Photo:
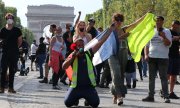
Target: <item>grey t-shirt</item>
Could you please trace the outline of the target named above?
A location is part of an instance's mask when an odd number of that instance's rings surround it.
[[[154,36],[149,43],[149,57],[154,58],[170,58],[168,57],[169,51],[169,47],[172,45],[166,46],[164,45],[163,40],[159,35],[156,27],[155,30],[155,34]],[[171,33],[169,29],[164,28],[163,31],[165,34],[166,38],[172,42],[172,37]]]

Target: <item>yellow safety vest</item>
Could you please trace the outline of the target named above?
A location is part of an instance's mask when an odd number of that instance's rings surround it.
[[[92,85],[95,86],[96,86],[96,82],[93,68],[92,62],[89,57],[88,54],[85,53],[86,58],[87,62],[88,71],[88,75],[90,79]],[[73,72],[71,86],[69,87],[75,88],[77,85],[77,77],[78,65],[78,61],[77,57],[76,57],[73,63]],[[88,52],[90,55],[89,51]]]

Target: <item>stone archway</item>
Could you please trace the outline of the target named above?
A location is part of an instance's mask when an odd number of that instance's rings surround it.
[[[39,40],[40,37],[43,36],[43,29],[48,25],[55,24],[62,27],[63,31],[65,31],[65,25],[66,23],[70,23],[73,24],[75,16],[74,13],[74,7],[66,7],[58,5],[52,5],[48,4],[50,5],[31,6],[29,6],[27,7],[28,11],[26,15],[27,19],[27,25],[28,29],[30,29],[33,33],[35,37],[33,37],[37,40]],[[60,10],[62,11],[59,11]]]

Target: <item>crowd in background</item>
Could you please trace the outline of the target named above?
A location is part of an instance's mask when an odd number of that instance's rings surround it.
[[[155,81],[156,77],[161,79],[162,87],[161,94],[164,99],[166,103],[170,103],[170,99],[180,99],[174,92],[175,84],[180,84],[177,79],[180,72],[179,69],[179,59],[180,31],[179,33],[180,26],[180,22],[177,20],[172,21],[172,24],[169,29],[162,26],[165,20],[161,15],[156,18],[156,28],[154,37],[151,40],[145,47],[142,52],[140,62],[135,63],[128,48],[127,42],[127,38],[129,34],[129,31],[143,19],[143,17],[139,19],[136,23],[131,24],[127,26],[121,27],[125,17],[121,14],[115,13],[112,19],[112,22],[115,23],[115,28],[114,25],[110,26],[109,30],[112,30],[117,37],[120,36],[118,39],[119,43],[119,50],[112,56],[107,60],[93,67],[95,71],[94,76],[95,74],[96,87],[105,88],[110,88],[111,84],[111,92],[113,96],[113,103],[119,105],[123,104],[123,99],[127,93],[127,89],[136,88],[137,86],[137,81],[143,81],[144,78],[149,77],[149,92],[147,97],[141,100],[143,101],[154,102],[154,97]],[[67,60],[74,53],[81,53],[80,48],[72,49],[72,44],[78,41],[83,41],[82,47],[104,31],[102,27],[95,28],[95,21],[93,18],[89,19],[87,24],[85,21],[80,21],[81,12],[80,11],[78,17],[74,25],[72,25],[69,23],[66,24],[66,30],[63,34],[61,26],[55,24],[51,24],[49,30],[53,36],[47,37],[41,37],[39,40],[39,44],[38,46],[35,39],[30,46],[26,41],[25,36],[22,40],[22,34],[19,28],[13,26],[13,15],[9,13],[6,16],[7,23],[5,27],[1,29],[0,34],[2,52],[1,67],[1,88],[0,93],[4,93],[6,86],[9,88],[8,92],[12,93],[16,93],[13,86],[15,73],[19,70],[21,75],[27,75],[29,71],[39,71],[39,76],[36,78],[40,79],[39,83],[46,83],[52,84],[52,89],[61,90],[61,88],[58,84],[58,80],[65,85],[69,86],[73,85],[75,81],[71,80],[67,76],[66,71],[63,67],[63,65],[67,65]],[[78,105],[78,102],[73,100],[70,96],[77,97],[69,93],[74,92],[73,89],[68,91],[68,95],[65,101],[66,106]],[[88,97],[84,96],[85,98],[85,105],[89,105],[97,107],[99,103],[98,99],[93,102]],[[89,77],[90,81],[86,79],[88,76],[83,79],[77,72],[77,78],[80,77],[76,83],[84,85],[83,81],[89,83],[91,82],[93,85],[90,75]],[[29,56],[31,63],[30,68],[25,65]],[[139,72],[140,79],[136,79],[136,70],[140,71]],[[89,66],[84,67],[80,67],[89,73]],[[70,65],[74,66],[75,57]],[[95,50],[90,50],[90,55],[94,55],[92,52]],[[86,58],[87,64],[89,59],[91,56]],[[22,62],[20,66],[18,66],[18,61]],[[52,76],[48,73],[52,70]],[[84,93],[91,93],[91,91],[87,91]],[[78,87],[84,90],[79,84]],[[106,33],[107,37],[111,34]],[[6,72],[9,67],[9,73]],[[78,83],[80,79],[81,83]],[[84,62],[81,60],[82,64]],[[86,55],[89,56],[89,53]],[[159,75],[156,73],[159,72]],[[46,41],[47,43],[43,42]]]

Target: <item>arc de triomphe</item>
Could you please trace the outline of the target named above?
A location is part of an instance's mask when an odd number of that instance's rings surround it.
[[[66,23],[70,23],[73,24],[75,16],[74,13],[74,7],[66,7],[58,5],[52,5],[48,4],[50,5],[31,6],[28,6],[27,9],[27,15],[26,13],[27,21],[27,25],[28,29],[30,29],[33,33],[35,37],[34,37],[37,41],[38,43],[38,39],[42,36],[43,36],[43,29],[48,25],[52,24],[56,24],[58,26],[60,25],[63,29],[64,32],[65,30],[65,25]]]

